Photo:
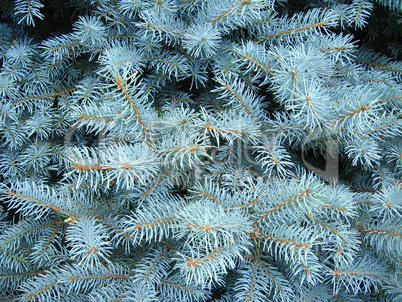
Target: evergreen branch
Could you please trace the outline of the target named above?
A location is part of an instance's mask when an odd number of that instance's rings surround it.
[[[394,96],[383,98],[378,99],[383,102],[386,101],[392,100],[395,99],[402,99],[402,95],[396,95],[398,96]]]
[[[67,279],[69,281],[78,281],[96,279],[127,279],[132,278],[132,276],[128,274],[120,275],[109,274],[111,275],[96,275],[84,276],[76,277],[72,276]]]
[[[255,199],[257,200],[252,201],[248,203],[235,206],[230,207],[230,209],[233,209],[247,207],[252,206],[261,202],[263,201],[261,200]]]
[[[201,184],[198,185],[193,189],[190,191],[198,198],[202,200],[204,200],[208,202],[213,201],[213,202],[221,205],[226,206],[230,199],[232,199],[232,196],[226,192],[226,190],[221,189],[217,187],[213,182],[207,181],[203,185]]]
[[[312,247],[312,245],[308,243],[301,242],[297,242],[292,240],[287,239],[278,237],[263,233],[257,230],[255,230],[255,233],[258,235],[262,236],[262,237],[276,242],[285,244],[293,246],[299,248],[311,249]]]
[[[265,66],[254,59],[246,54],[245,52],[242,56],[245,59],[243,60],[249,61],[253,64],[265,71],[267,73],[271,75],[271,76],[275,76],[275,74],[269,69]]]
[[[332,276],[334,287],[334,294],[338,294],[342,287],[346,292],[351,291],[356,294],[362,291],[369,292],[373,287],[376,291],[382,282],[383,274],[383,270],[377,261],[373,261],[370,256],[368,254],[366,257],[372,260],[371,262],[364,263],[361,258],[356,259],[356,261],[353,265],[349,266],[345,266],[329,271],[327,275]]]
[[[253,118],[255,118],[248,106],[246,105],[244,101],[229,85],[230,84],[225,83],[221,83],[221,85],[227,89],[243,106],[246,110],[249,115]]]
[[[215,250],[211,253],[201,258],[195,259],[194,259],[191,257],[189,257],[186,263],[186,266],[191,266],[194,268],[198,268],[196,267],[200,265],[200,263],[207,261],[212,260],[221,252],[225,250],[224,248],[219,248],[221,249]],[[207,231],[210,231],[209,227]]]
[[[167,224],[176,221],[180,220],[178,219],[166,219],[168,220],[159,221],[151,222],[153,223],[139,224],[133,225],[132,228],[137,229],[146,228],[163,224]]]
[[[261,263],[260,264],[261,266],[266,273],[274,283],[276,287],[280,294],[282,294],[284,293],[284,289],[282,289],[281,285],[279,280],[277,281],[275,276],[269,272],[269,268]]]
[[[166,142],[162,142],[161,146],[157,152],[158,156],[163,160],[164,164],[178,167],[183,168],[185,167],[192,168],[202,164],[201,158],[210,158],[206,151],[210,148],[208,142],[203,138],[197,137],[193,137],[189,136],[182,139],[178,138],[172,141]],[[175,144],[181,144],[178,146]]]
[[[375,128],[372,129],[367,132],[368,134],[372,134],[376,132],[378,132],[382,130],[390,128],[395,125],[398,125],[400,122],[400,120],[396,119],[398,120],[395,120],[390,123],[384,124]]]
[[[345,212],[349,210],[343,207],[339,207],[330,205],[323,205],[324,208],[327,208],[335,210],[344,212],[345,210]]]
[[[156,267],[160,262],[166,251],[166,248],[163,248],[161,252],[157,257],[154,263],[153,263],[151,268],[147,271],[145,276],[143,278],[146,280],[148,280],[150,276],[155,270]],[[160,280],[161,279],[157,280],[160,281]]]
[[[381,248],[380,252],[384,253],[386,256],[392,259],[398,263],[400,265],[402,265],[402,259],[398,258],[397,257],[382,249]]]
[[[206,301],[210,296],[210,292],[195,284],[195,282],[186,283],[183,274],[180,274],[180,276],[170,276],[161,280],[161,284],[157,287],[162,294],[161,299],[165,301]]]
[[[183,33],[176,31],[172,29],[170,29],[166,27],[160,26],[146,22],[145,25],[146,27],[158,30],[159,31],[173,34],[178,36],[182,36],[183,34]]]
[[[10,257],[14,259],[12,260],[16,260],[21,263],[25,263],[26,261],[26,259],[22,256],[12,253],[7,250],[0,247],[0,251],[8,255]]]
[[[251,285],[249,290],[247,300],[245,301],[250,302],[252,299],[253,289],[255,285],[257,272],[257,257],[253,257],[252,268],[253,266],[252,277],[250,281],[250,285]]]
[[[15,15],[19,17],[20,17],[19,24],[22,23],[28,25],[30,25],[35,26],[35,22],[33,18],[34,17],[36,17],[40,19],[43,19],[44,15],[40,12],[40,8],[43,8],[44,6],[40,1],[36,0],[17,0],[15,4]]]
[[[206,22],[209,23],[215,23],[226,17],[230,16],[234,11],[240,7],[249,5],[252,1],[253,0],[242,0],[242,1],[235,4],[225,10],[221,12],[212,19]]]
[[[334,47],[330,48],[320,49],[321,52],[324,53],[335,51],[343,51],[347,49],[346,46],[342,46],[338,47]]]
[[[386,80],[378,79],[370,79],[366,78],[368,79],[358,79],[361,81],[375,82],[379,82],[386,83]]]
[[[170,238],[175,234],[177,226],[181,219],[176,212],[182,205],[182,200],[174,198],[168,194],[157,198],[162,198],[169,200],[170,204],[162,206],[157,203],[151,195],[148,199],[148,206],[141,206],[132,217],[127,217],[125,222],[126,226],[124,232],[130,234],[130,236],[135,242],[139,242],[144,239],[149,242],[154,241],[161,241],[165,238]]]
[[[42,288],[37,291],[33,293],[29,294],[27,298],[30,300],[36,299],[35,298],[36,296],[40,295],[46,291],[50,290],[48,289],[52,289],[60,282],[56,281],[52,283],[43,288]]]
[[[397,232],[381,229],[372,228],[364,227],[358,227],[357,229],[363,234],[376,234],[387,235],[391,236],[402,237],[402,233],[401,232]]]
[[[23,273],[19,274],[7,275],[2,275],[0,276],[0,280],[10,278],[10,279],[13,278],[23,277],[32,276],[44,273],[46,270],[46,268],[42,267],[39,271]]]
[[[48,71],[49,73],[57,67],[61,63],[71,55],[76,49],[72,48],[74,49],[72,49],[66,54],[57,61],[52,64],[48,69]]]
[[[187,284],[195,283],[200,286],[204,286],[212,283],[213,282],[219,282],[220,275],[224,274],[229,270],[234,268],[238,259],[240,258],[242,254],[246,249],[235,242],[239,239],[235,237],[234,242],[217,247],[212,250],[205,250],[197,251],[197,249],[189,248],[185,248],[177,254],[181,257],[177,261],[176,268],[184,271],[185,279]]]
[[[12,103],[11,106],[15,106],[21,104],[32,101],[34,101],[47,98],[51,98],[66,94],[76,91],[78,89],[77,87],[73,87],[73,88],[68,89],[54,93],[28,98]]]
[[[259,126],[257,122],[254,122],[252,117],[247,114],[239,114],[234,111],[226,114],[218,113],[215,117],[207,113],[204,108],[202,108],[203,122],[201,126],[205,134],[208,133],[216,139],[218,143],[218,148],[220,145],[220,139],[223,138],[228,141],[231,146],[236,139],[240,139],[245,142],[248,139],[254,143],[259,142],[261,134],[259,130]]]
[[[267,298],[273,301],[283,301],[287,299],[296,299],[289,284],[286,279],[276,266],[272,266],[272,261],[266,261],[270,259],[263,255],[258,254],[249,256],[240,266],[238,270],[239,274],[234,287],[236,293],[234,296],[236,302],[245,301],[265,301]]]
[[[170,282],[162,280],[161,279],[161,283],[166,285],[176,287],[182,289],[180,290],[188,291],[192,293],[196,291],[195,289],[188,287],[175,283]]]
[[[13,199],[17,199],[24,200],[34,203],[32,204],[37,204],[47,208],[66,215],[69,217],[73,216],[67,211],[60,208],[45,201],[44,201],[29,197],[29,196],[18,193],[17,192],[7,191],[6,193]]]
[[[398,73],[402,73],[402,70],[400,70],[394,67],[390,67],[383,65],[374,63],[361,60],[357,59],[353,60],[357,63],[374,67],[379,69],[382,70],[390,71]]]
[[[7,288],[10,291],[14,289],[18,288],[19,284],[23,282],[24,282],[31,277],[37,276],[38,275],[43,274],[46,272],[46,268],[43,267],[39,270],[33,270],[29,272],[18,273],[17,275],[13,270],[11,273],[9,272],[3,268],[2,274],[0,276],[0,284],[3,284],[3,288]]]
[[[274,207],[274,208],[267,212],[262,216],[257,219],[255,223],[257,225],[261,223],[264,219],[268,217],[272,214],[280,210],[288,205],[294,201],[299,202],[299,200],[301,197],[303,202],[306,196],[307,197],[308,197],[312,191],[311,188],[307,188],[301,192],[291,197],[279,204]]]
[[[58,51],[65,48],[71,48],[76,46],[80,46],[85,42],[73,42],[75,43],[71,43],[59,46],[52,48],[49,49],[49,51],[53,52]]]
[[[222,204],[222,203],[221,201],[216,199],[216,198],[204,191],[200,190],[199,193],[201,193],[201,194],[206,196],[210,199],[214,201],[220,203],[218,204]]]
[[[261,99],[254,94],[245,84],[240,78],[222,78],[218,77],[214,80],[222,86],[213,91],[221,92],[221,98],[228,97],[230,101],[228,105],[231,104],[236,108],[238,108],[248,115],[253,119],[259,120],[263,114],[261,106]]]
[[[123,93],[126,99],[129,103],[137,118],[137,120],[141,127],[147,142],[148,146],[152,149],[154,148],[152,140],[150,134],[144,121],[135,103],[129,94],[126,88],[123,83],[123,79],[120,77],[116,77],[117,88],[121,90]]]
[[[79,170],[80,172],[84,173],[88,171],[109,171],[109,173],[113,169],[107,166],[99,166],[83,165],[78,162],[77,164],[74,164],[70,166],[71,168],[75,170]],[[123,167],[124,168],[125,168],[125,164],[123,163],[119,165]]]
[[[81,119],[86,119],[98,121],[113,122],[113,119],[104,118],[100,117],[93,116],[89,116],[85,114],[82,114],[78,117]]]
[[[26,234],[42,228],[45,228],[52,225],[56,225],[56,229],[64,222],[61,220],[57,220],[59,221],[53,221],[43,224],[36,225],[30,228],[26,229],[24,229],[20,232],[13,234],[13,236],[8,238],[7,240],[3,241],[3,244],[7,245],[11,243],[11,241],[13,241],[18,237],[24,236]]]
[[[113,249],[109,240],[109,236],[105,234],[106,232],[104,225],[100,224],[93,218],[87,218],[83,217],[75,220],[67,229],[66,234],[66,238],[68,242],[68,246],[70,247],[70,255],[80,261],[78,265],[93,267],[100,265],[100,260],[108,260],[108,258],[112,253]]]
[[[370,17],[370,12],[373,8],[373,4],[371,2],[363,0],[354,0],[349,7],[349,9],[346,15],[348,20],[349,25],[355,24],[355,28],[360,28],[364,27],[367,23],[366,19]]]
[[[322,28],[328,24],[328,22],[325,21],[321,22],[315,23],[297,28],[290,29],[285,31],[276,33],[259,39],[255,39],[254,42],[257,43],[263,42],[269,39],[275,38],[280,36],[285,35],[296,32],[299,32],[317,27]]]
[[[164,150],[158,151],[159,154],[162,154],[176,152],[185,151],[183,152],[191,151],[189,152],[194,153],[198,150],[201,150],[206,151],[205,146],[199,145],[195,145],[191,146],[187,146],[172,148]]]
[[[50,235],[48,240],[41,252],[40,255],[41,256],[43,256],[46,251],[49,247],[52,242],[56,236],[57,233],[62,223],[64,223],[64,221],[62,222],[58,222],[60,223],[56,224],[56,227],[52,234]]]
[[[146,192],[141,195],[140,199],[144,200],[158,185],[160,183],[161,183],[164,178],[167,174],[167,172],[166,171],[162,171],[162,175],[160,175],[156,181],[154,183]]]
[[[314,222],[325,229],[328,230],[333,233],[339,236],[342,234],[337,230],[333,228],[332,229],[329,225],[325,224],[322,222],[312,218],[313,217],[309,217],[310,220],[311,218],[313,222]]]
[[[203,127],[208,132],[215,132],[232,133],[239,134],[243,135],[245,132],[244,130],[230,129],[218,128],[220,127],[213,126],[210,124],[204,124]]]
[[[136,40],[138,39],[138,37],[130,35],[118,34],[113,34],[111,35],[103,36],[103,38],[108,39],[120,38],[124,38]]]
[[[355,19],[356,23],[359,18],[359,14],[360,16],[362,8],[364,1],[365,3],[365,0],[361,0],[358,6],[357,12],[356,15]]]

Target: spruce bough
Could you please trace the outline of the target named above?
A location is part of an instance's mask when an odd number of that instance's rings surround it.
[[[364,45],[357,37],[369,27],[377,11],[388,11],[390,24],[401,17],[402,1],[310,1],[308,6],[272,0],[151,0],[81,0],[69,1],[3,0],[0,28],[0,122],[0,301],[264,301],[398,301],[402,299],[402,118],[402,67],[400,47],[397,39],[384,48],[368,39]],[[53,16],[64,22],[59,28],[46,25]]]

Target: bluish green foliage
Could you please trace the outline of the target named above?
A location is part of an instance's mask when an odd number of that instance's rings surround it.
[[[181,301],[251,301],[401,301],[402,294],[402,62],[398,60],[398,40],[375,50],[355,37],[368,28],[376,10],[388,10],[391,19],[402,14],[401,1],[308,1],[308,5],[270,0],[80,0],[62,1],[18,0],[1,2],[0,42],[0,301]],[[48,24],[52,12],[67,23],[58,28]]]

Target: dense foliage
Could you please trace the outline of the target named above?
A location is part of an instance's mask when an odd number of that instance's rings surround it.
[[[9,0],[1,1],[0,60],[0,301],[255,301],[402,301],[402,77],[401,46],[402,0],[307,1],[241,0]]]

